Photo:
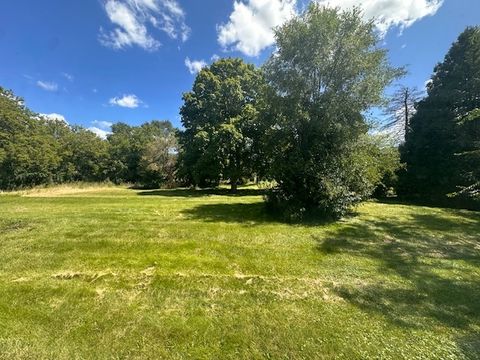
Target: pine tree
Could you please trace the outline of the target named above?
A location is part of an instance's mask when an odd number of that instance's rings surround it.
[[[406,136],[406,142],[402,150],[402,158],[406,165],[406,170],[401,177],[400,193],[406,196],[420,198],[424,200],[445,202],[461,189],[472,185],[475,181],[471,178],[473,173],[467,171],[473,164],[470,156],[461,156],[470,151],[478,139],[478,132],[472,132],[466,137],[466,128],[473,126],[474,122],[466,126],[464,119],[474,110],[480,107],[480,27],[468,27],[459,37],[447,54],[443,62],[437,65],[428,88],[428,96],[417,105],[417,112],[411,120],[410,129]]]

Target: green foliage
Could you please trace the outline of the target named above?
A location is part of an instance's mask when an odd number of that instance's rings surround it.
[[[462,183],[458,188],[457,192],[453,193],[453,197],[460,198],[466,198],[474,202],[474,207],[480,207],[480,107],[467,113],[459,123],[458,126],[460,144],[462,152],[454,154],[462,164],[461,173]]]
[[[276,31],[277,50],[263,68],[274,92],[268,101],[270,108],[266,113],[265,117],[270,126],[268,133],[271,150],[271,175],[279,185],[267,198],[270,206],[289,218],[301,218],[305,213],[316,212],[329,216],[341,216],[354,204],[370,195],[376,184],[371,182],[374,170],[364,167],[373,164],[372,159],[367,159],[369,152],[365,150],[363,140],[368,128],[363,113],[370,107],[381,103],[383,90],[402,71],[390,67],[387,61],[386,51],[377,47],[378,39],[372,22],[364,22],[358,10],[341,12],[337,9],[328,9],[312,3],[303,14],[291,20]]]
[[[172,131],[162,136],[157,137],[147,144],[142,154],[139,166],[140,170],[140,177],[145,186],[154,188],[163,187],[173,188],[176,184],[176,177],[178,150],[178,145],[176,135]]]
[[[175,134],[175,130],[169,121],[154,121],[138,126],[132,126],[122,123],[117,123],[112,126],[112,134],[108,136],[108,139],[111,163],[110,174],[110,179],[117,183],[127,182],[144,186],[151,187],[159,186],[165,182],[172,184],[173,178],[173,168],[175,164],[175,157],[165,155],[165,151],[176,151]],[[166,164],[160,164],[159,161],[166,161]],[[154,153],[157,149],[160,153]]]
[[[261,130],[258,118],[259,100],[263,87],[263,78],[260,72],[252,65],[246,64],[240,59],[223,59],[216,62],[207,68],[202,69],[195,79],[192,91],[183,95],[184,104],[181,109],[182,123],[185,129],[180,135],[180,143],[182,147],[180,158],[180,175],[185,182],[200,186],[207,186],[218,185],[221,180],[229,180],[234,191],[239,180],[244,177],[251,177],[256,171],[257,165],[261,160],[261,156],[257,150]]]
[[[174,128],[169,121],[154,121],[135,127],[120,123],[113,125],[113,134],[108,137],[108,141],[101,139],[90,131],[78,126],[70,126],[63,121],[49,120],[45,119],[26,108],[21,98],[16,97],[12,92],[0,88],[0,189],[10,189],[31,187],[37,185],[82,181],[87,182],[94,182],[110,180],[117,182],[129,182],[146,186],[174,185],[177,147]]]
[[[401,173],[401,192],[404,196],[459,206],[478,206],[471,202],[472,196],[478,193],[475,189],[480,179],[478,171],[479,163],[477,153],[480,136],[476,109],[480,108],[480,30],[479,26],[466,29],[452,46],[442,63],[435,67],[432,80],[428,87],[428,96],[418,104],[417,112],[411,122],[411,128],[406,137],[406,143],[402,150],[402,159],[407,164],[406,171]],[[449,197],[450,193],[458,196]]]
[[[61,167],[57,172],[58,177],[57,182],[66,182],[79,181],[90,182],[103,181],[108,178],[108,166],[109,164],[108,143],[100,138],[90,131],[78,126],[68,127],[64,124],[59,124],[64,127],[64,135],[58,139],[61,144],[61,150],[62,158]]]
[[[368,177],[368,181],[376,187],[372,195],[377,198],[383,198],[395,195],[398,182],[398,172],[402,166],[400,160],[400,152],[395,139],[392,139],[390,135],[372,135],[364,137],[364,159]]]
[[[57,144],[53,142],[44,121],[31,112],[25,107],[22,99],[16,96],[11,92],[0,87],[0,189],[11,189],[19,187],[24,187],[53,182],[55,171],[59,165],[60,159],[57,149]]]

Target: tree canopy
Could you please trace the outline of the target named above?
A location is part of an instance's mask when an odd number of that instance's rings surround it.
[[[175,135],[175,129],[169,121],[151,121],[138,126],[133,126],[123,123],[117,123],[112,126],[112,132],[107,138],[110,147],[109,148],[111,163],[111,168],[109,176],[111,180],[117,183],[127,182],[130,183],[137,183],[149,186],[158,186],[162,182],[161,178],[171,176],[164,174],[155,176],[155,170],[152,174],[152,161],[151,148],[153,143],[157,143],[161,141],[166,141]],[[176,147],[175,143],[170,146]]]
[[[45,118],[28,109],[20,97],[0,87],[0,189],[12,189],[45,184],[79,181],[109,181],[149,187],[186,186],[209,187],[228,182],[234,192],[239,184],[252,178],[266,180],[273,185],[266,194],[267,206],[288,219],[297,219],[312,213],[333,217],[343,216],[353,205],[373,195],[393,194],[392,187],[397,185],[397,192],[406,197],[470,207],[480,207],[480,27],[468,27],[452,46],[442,63],[436,66],[425,97],[420,100],[420,93],[413,88],[401,87],[392,96],[387,113],[386,127],[395,127],[405,134],[405,143],[399,146],[370,131],[366,115],[371,108],[386,105],[385,88],[405,72],[389,64],[387,51],[379,45],[379,37],[373,21],[365,21],[360,10],[341,11],[312,3],[303,11],[275,30],[276,49],[260,69],[237,58],[221,59],[204,68],[197,74],[191,91],[185,93],[180,111],[183,128],[179,131],[168,121],[154,120],[135,127],[121,122],[116,122],[105,140],[83,127]]]
[[[461,191],[479,182],[478,169],[480,164],[477,156],[479,136],[477,110],[480,106],[480,27],[472,27],[466,29],[452,46],[443,61],[435,67],[431,81],[428,86],[428,96],[418,104],[417,113],[413,116],[405,145],[402,150],[402,158],[406,165],[406,170],[402,175],[401,193],[405,196],[434,201],[447,202],[448,196],[467,194]]]
[[[279,185],[269,196],[269,203],[287,216],[301,216],[305,212],[315,211],[334,216],[342,215],[353,204],[367,197],[375,186],[368,178],[368,152],[364,151],[362,138],[369,130],[363,114],[370,107],[381,103],[383,89],[402,72],[388,64],[386,51],[377,46],[378,40],[373,23],[363,21],[359,10],[343,12],[337,9],[327,9],[313,2],[305,12],[285,24],[276,31],[277,50],[267,62],[264,68],[268,82],[273,90],[270,115],[271,149],[272,162],[271,175]]]
[[[181,175],[188,181],[198,186],[216,185],[222,180],[230,182],[234,191],[239,180],[253,175],[259,155],[255,150],[259,133],[259,101],[262,90],[263,80],[261,72],[252,65],[244,63],[241,59],[222,59],[201,70],[195,80],[192,91],[183,95],[184,103],[180,111],[184,130],[180,135],[180,143],[182,147],[181,158]]]
[[[39,117],[26,108],[22,99],[13,94],[13,92],[0,88],[0,188],[7,189],[18,187],[31,186],[53,181],[54,174],[59,166],[61,160],[57,153],[58,144],[54,142],[45,120]],[[62,123],[57,125],[61,127]]]
[[[138,185],[157,187],[167,183],[172,185],[175,178],[177,149],[175,130],[169,121],[153,121],[137,127],[119,123],[113,125],[112,133],[107,140],[101,139],[92,132],[79,126],[70,126],[63,121],[47,119],[29,110],[24,104],[23,100],[15,95],[11,91],[0,88],[0,189],[11,189],[29,187],[37,185],[81,181],[102,181],[127,182]]]

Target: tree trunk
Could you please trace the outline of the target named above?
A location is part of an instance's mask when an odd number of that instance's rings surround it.
[[[231,179],[231,191],[232,193],[236,193],[237,191],[237,181],[238,183],[237,179]]]
[[[404,132],[405,130],[404,137],[408,136],[407,135],[407,134],[409,127],[409,107],[408,109],[409,103],[408,105],[409,97],[409,89],[406,89],[404,96],[404,103],[405,117],[404,122],[405,120],[404,127]]]

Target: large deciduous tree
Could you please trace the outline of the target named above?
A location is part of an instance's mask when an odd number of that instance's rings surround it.
[[[198,186],[215,186],[222,180],[230,182],[234,192],[240,179],[251,176],[255,171],[255,166],[260,160],[256,149],[259,132],[258,104],[263,84],[263,78],[261,72],[252,65],[244,63],[241,59],[222,59],[201,70],[195,80],[192,91],[183,95],[184,103],[180,111],[184,130],[180,135],[181,152],[180,157],[180,174],[186,181]]]
[[[417,112],[411,122],[405,145],[402,149],[402,158],[406,165],[406,170],[402,173],[400,190],[402,195],[445,204],[449,203],[461,206],[469,206],[469,198],[467,188],[473,189],[480,180],[478,170],[478,143],[480,139],[478,116],[476,109],[480,108],[480,27],[470,27],[463,32],[449,50],[443,62],[436,66],[431,81],[428,86],[428,96],[417,105]]]
[[[401,72],[388,64],[386,50],[378,47],[378,39],[373,22],[363,22],[360,10],[341,12],[337,9],[328,9],[313,2],[304,13],[294,18],[276,30],[277,51],[273,54],[264,67],[267,79],[273,90],[274,96],[269,101],[271,108],[269,112],[272,166],[271,173],[278,185],[268,196],[268,203],[289,218],[300,217],[306,212],[318,212],[330,216],[339,216],[345,213],[350,206],[370,195],[375,186],[369,179],[370,152],[365,150],[362,140],[368,129],[363,113],[370,107],[381,103],[383,91]]]

